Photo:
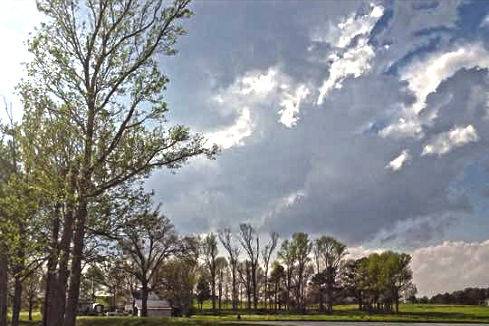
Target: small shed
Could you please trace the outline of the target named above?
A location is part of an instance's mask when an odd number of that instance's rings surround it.
[[[168,300],[160,299],[155,293],[150,293],[148,297],[147,303],[148,317],[170,317],[172,314],[172,309],[171,305]],[[141,316],[142,305],[142,301],[140,297],[136,295],[135,306],[135,312],[137,316]]]

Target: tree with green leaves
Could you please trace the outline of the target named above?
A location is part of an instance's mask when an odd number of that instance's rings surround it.
[[[296,307],[300,312],[305,312],[305,292],[307,283],[307,279],[306,275],[308,264],[310,260],[310,255],[312,247],[312,243],[309,239],[308,234],[300,232],[298,233],[294,233],[291,240],[291,245],[293,249],[294,253],[295,261],[296,279],[295,294],[295,301]]]
[[[140,212],[130,218],[118,237],[118,242],[122,253],[125,258],[125,264],[121,267],[128,273],[134,275],[141,285],[141,316],[147,316],[147,306],[148,296],[150,292],[157,288],[158,284],[157,274],[159,269],[168,259],[177,255],[183,250],[173,225],[169,219],[160,213],[158,208],[154,209],[150,207],[151,202],[145,202]]]
[[[337,280],[342,262],[347,253],[347,246],[332,237],[326,236],[322,236],[314,241],[314,252],[317,275],[315,279],[319,285],[320,305],[320,310],[323,311],[323,297],[325,297],[327,312],[332,313],[336,289],[337,291]]]
[[[282,242],[281,247],[278,253],[278,256],[282,263],[285,269],[285,277],[286,297],[285,299],[286,309],[290,310],[291,306],[291,294],[293,286],[293,277],[295,273],[296,250],[289,239],[287,239]]]
[[[28,74],[19,88],[23,98],[26,116],[36,117],[41,122],[49,121],[51,127],[57,124],[65,136],[66,164],[64,174],[70,200],[61,202],[65,211],[59,225],[53,221],[53,245],[57,240],[56,228],[62,232],[58,247],[62,255],[53,252],[50,263],[52,287],[47,293],[44,325],[59,325],[74,326],[79,293],[87,222],[90,206],[103,193],[121,184],[146,176],[156,167],[178,168],[191,157],[203,154],[212,156],[217,148],[204,148],[205,140],[199,135],[192,135],[185,126],[168,126],[165,119],[167,107],[162,96],[169,78],[160,71],[158,59],[161,55],[176,54],[175,45],[177,37],[185,33],[179,22],[192,14],[188,8],[189,0],[177,0],[167,5],[158,0],[92,0],[88,1],[68,0],[37,0],[37,6],[47,19],[28,43],[33,59],[27,65]],[[68,257],[69,271],[62,270],[65,266],[64,252]]]
[[[196,290],[197,294],[196,293],[197,300],[200,306],[200,310],[202,311],[203,307],[203,303],[211,298],[211,291],[209,285],[209,283],[205,276],[205,274],[204,274],[200,276],[197,286]]]
[[[160,294],[170,302],[173,309],[173,313],[178,316],[190,316],[193,308],[192,304],[193,300],[194,289],[196,285],[199,266],[198,261],[200,253],[199,242],[199,238],[187,236],[180,239],[180,243],[183,249],[179,253],[167,261],[160,267],[155,279],[155,289],[156,293]]]
[[[272,264],[272,268],[269,281],[271,282],[273,291],[273,306],[275,311],[280,310],[282,302],[281,294],[283,293],[283,287],[282,285],[285,278],[285,270],[283,266],[276,261]]]

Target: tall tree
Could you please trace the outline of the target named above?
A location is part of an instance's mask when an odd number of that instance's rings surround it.
[[[295,290],[296,304],[298,309],[303,312],[305,311],[305,289],[307,281],[306,277],[307,267],[310,260],[309,256],[312,248],[312,244],[307,234],[300,232],[293,234],[292,238],[291,245],[294,249],[295,255],[297,279],[297,282]]]
[[[156,167],[178,168],[190,157],[202,154],[213,154],[215,149],[204,149],[204,139],[198,135],[192,136],[187,128],[178,126],[168,128],[165,122],[166,106],[162,96],[169,79],[160,71],[158,59],[161,55],[174,55],[176,39],[185,32],[178,23],[181,18],[189,17],[191,13],[188,7],[189,0],[177,0],[166,6],[159,0],[93,0],[89,1],[67,0],[37,0],[38,7],[48,18],[28,44],[33,58],[28,67],[28,76],[20,87],[28,115],[34,108],[43,116],[49,116],[64,122],[64,130],[75,150],[70,165],[74,180],[72,213],[67,214],[66,224],[70,226],[65,245],[71,244],[69,279],[63,279],[60,287],[69,289],[66,294],[58,297],[67,299],[63,316],[63,326],[74,326],[80,285],[86,226],[90,204],[106,191],[121,184],[146,175]],[[46,302],[53,302],[52,296]]]
[[[270,262],[272,255],[276,248],[278,244],[278,240],[279,236],[277,232],[271,232],[269,242],[265,245],[262,251],[262,256],[264,268],[264,292],[265,308],[267,308],[267,302],[269,291],[269,281],[268,283]]]
[[[253,300],[253,308],[257,311],[258,305],[258,277],[257,273],[259,265],[260,245],[259,237],[257,233],[253,227],[249,224],[244,223],[240,225],[240,237],[239,239],[242,246],[248,257],[249,265],[251,273],[251,281]]]
[[[289,310],[291,307],[291,300],[290,295],[292,290],[293,284],[292,285],[293,280],[293,276],[295,271],[294,264],[296,259],[296,255],[295,246],[292,245],[290,240],[286,239],[282,243],[281,247],[278,253],[278,256],[282,262],[285,268],[285,274],[286,299],[285,297],[286,308]]]
[[[217,267],[217,256],[218,254],[217,239],[215,234],[211,232],[203,239],[202,246],[202,252],[204,259],[206,267],[210,277],[211,288],[211,292],[212,308],[214,312],[216,309],[216,289]]]
[[[226,251],[228,255],[228,260],[230,267],[231,275],[232,291],[232,309],[237,312],[238,306],[238,268],[240,249],[233,240],[232,232],[229,228],[219,231],[219,238],[222,245]]]
[[[327,312],[332,314],[337,278],[339,274],[339,269],[343,260],[347,253],[347,247],[336,239],[327,236],[323,236],[315,240],[314,245],[314,250],[316,257],[316,264],[319,271],[318,279],[322,280],[321,284],[324,284],[324,290],[326,298]],[[323,291],[320,291],[321,301],[322,302]]]
[[[226,272],[228,267],[228,263],[225,257],[219,256],[221,257],[217,257],[216,262],[216,273],[218,282],[218,308],[220,314],[221,312],[222,307],[222,303],[223,289],[225,280]]]

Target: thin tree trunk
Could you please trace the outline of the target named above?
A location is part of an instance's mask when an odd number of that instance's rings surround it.
[[[233,295],[232,302],[233,300],[232,305],[233,311],[235,311],[236,313],[238,306],[238,297],[237,288],[236,271],[236,267],[235,264],[232,268],[232,297]]]
[[[58,257],[59,253],[58,248],[58,240],[60,225],[59,213],[59,209],[57,207],[55,210],[55,215],[53,219],[52,231],[51,238],[50,251],[47,264],[46,287],[44,296],[44,300],[42,312],[42,326],[49,326],[50,316],[55,308],[54,303],[54,291],[56,274],[56,268],[58,261]]]
[[[33,320],[32,316],[33,306],[33,299],[32,295],[29,296],[28,309],[28,317],[29,321],[32,321]]]
[[[19,326],[20,311],[21,307],[22,293],[22,284],[20,276],[16,276],[15,278],[14,285],[14,295],[12,305],[12,316],[11,325],[14,326]]]
[[[216,278],[215,274],[213,275],[211,275],[211,284],[212,290],[211,288],[212,304],[212,309],[214,313],[216,309],[216,290],[215,292],[216,284]]]
[[[8,281],[8,266],[7,259],[5,251],[2,245],[0,252],[0,326],[7,326],[7,303]]]
[[[252,282],[253,300],[253,306],[255,311],[257,311],[258,305],[258,300],[257,287],[257,283],[256,266],[253,266],[252,273]]]
[[[88,204],[86,198],[82,198],[77,211],[76,218],[75,232],[73,242],[74,242],[70,276],[68,294],[66,304],[64,322],[63,326],[75,326],[77,311],[81,279],[81,267],[83,258],[83,254],[85,230],[85,224],[88,212],[87,209]]]

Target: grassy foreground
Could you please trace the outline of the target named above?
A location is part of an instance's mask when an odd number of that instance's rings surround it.
[[[243,325],[250,321],[277,321],[279,326],[279,321],[288,320],[327,321],[350,321],[355,322],[366,321],[389,322],[427,322],[450,323],[489,323],[489,307],[483,306],[437,305],[413,305],[407,304],[401,306],[399,314],[370,314],[357,310],[355,306],[349,305],[335,306],[335,311],[332,315],[316,314],[299,315],[294,314],[258,315],[241,313],[241,321]],[[224,314],[220,316],[215,316],[207,315],[197,315],[190,318],[151,318],[143,319],[135,317],[78,317],[77,326],[107,326],[111,325],[132,326],[181,326],[185,325],[194,326],[229,325],[232,320],[234,326],[238,325],[236,315],[232,314]],[[37,325],[37,322],[29,323],[25,321],[24,325]]]

